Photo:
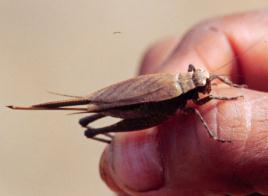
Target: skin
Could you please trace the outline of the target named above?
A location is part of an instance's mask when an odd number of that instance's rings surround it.
[[[202,22],[189,31],[181,40],[177,38],[169,38],[152,46],[145,55],[140,68],[140,74],[160,72],[167,72],[172,73],[185,72],[189,63],[205,68],[211,72],[231,75],[234,82],[247,84],[249,89],[242,89],[232,88],[220,85],[214,86],[212,94],[217,94],[223,96],[230,96],[243,95],[244,97],[234,101],[213,101],[198,107],[211,129],[221,137],[233,141],[229,143],[220,143],[209,138],[199,119],[190,114],[184,115],[180,113],[166,122],[157,127],[141,131],[117,134],[111,145],[108,145],[103,154],[100,163],[100,170],[101,176],[108,186],[119,195],[140,195],[144,196],[171,195],[245,195],[256,192],[264,195],[268,194],[268,87],[268,29],[268,11],[257,11],[218,18]],[[235,59],[226,66],[222,66],[231,59]]]

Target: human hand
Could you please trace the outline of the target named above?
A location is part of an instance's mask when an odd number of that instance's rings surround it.
[[[159,126],[143,131],[116,134],[114,141],[106,149],[102,157],[100,165],[101,176],[110,188],[120,195],[141,195],[145,196],[170,195],[245,195],[255,192],[268,195],[268,96],[267,92],[268,88],[268,45],[267,41],[268,35],[268,11],[260,11],[224,17],[207,21],[196,26],[180,41],[175,37],[156,44],[147,52],[142,63],[140,74],[159,72],[168,72],[173,73],[186,72],[188,64],[193,64],[198,67],[202,67],[212,72],[217,69],[220,74],[232,75],[234,81],[247,84],[250,89],[224,88],[217,88],[212,93],[227,96],[241,95],[245,97],[234,101],[212,101],[199,108],[209,126],[221,138],[231,140],[233,143],[220,143],[209,138],[200,120],[193,115],[182,116],[178,115]],[[236,59],[227,66],[223,66],[229,59]]]

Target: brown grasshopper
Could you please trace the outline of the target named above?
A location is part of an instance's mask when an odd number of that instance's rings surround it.
[[[124,81],[112,85],[86,96],[69,96],[73,98],[66,100],[49,102],[33,105],[28,107],[6,106],[13,109],[30,110],[74,110],[83,111],[80,113],[95,113],[95,114],[82,118],[79,122],[81,126],[86,128],[85,132],[85,136],[103,142],[110,143],[113,136],[108,133],[113,132],[125,132],[139,130],[149,128],[158,125],[175,114],[178,109],[188,112],[194,112],[200,119],[211,138],[224,143],[226,140],[218,138],[210,129],[198,110],[187,106],[187,101],[192,100],[196,105],[201,105],[213,99],[222,100],[234,100],[242,96],[228,97],[224,97],[214,96],[210,94],[211,90],[211,81],[217,79],[226,84],[233,87],[243,87],[243,85],[234,84],[229,80],[222,76],[210,74],[206,71],[202,69],[196,69],[191,63],[188,67],[188,72],[175,75],[166,73],[162,73],[143,75]],[[99,128],[90,127],[89,124],[97,120],[107,116],[115,117],[123,120],[111,125]],[[67,106],[86,105],[88,106],[85,108],[69,107]],[[100,133],[109,138],[105,139],[96,137]],[[205,94],[205,97],[200,98],[199,93]]]

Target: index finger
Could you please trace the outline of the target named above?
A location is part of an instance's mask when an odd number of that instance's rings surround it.
[[[192,29],[183,39],[180,43],[173,51],[169,58],[164,61],[160,67],[157,68],[156,72],[185,72],[186,68],[189,64],[193,64],[198,67],[203,67],[212,72],[231,76],[234,82],[246,84],[252,89],[266,91],[268,90],[268,86],[266,84],[268,80],[268,57],[267,53],[268,49],[268,27],[268,11],[263,11],[259,12],[253,12],[222,17],[201,23]]]

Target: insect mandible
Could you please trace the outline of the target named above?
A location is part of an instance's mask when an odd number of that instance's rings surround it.
[[[205,70],[197,68],[190,64],[186,73],[181,73],[174,75],[166,73],[162,73],[143,75],[117,83],[95,92],[87,96],[69,96],[73,98],[67,100],[48,102],[34,105],[27,107],[12,106],[14,105],[6,106],[12,109],[29,110],[77,110],[83,113],[95,113],[80,119],[79,123],[82,127],[86,128],[85,132],[85,136],[92,139],[103,142],[110,143],[113,137],[109,132],[125,132],[146,129],[160,124],[176,114],[178,109],[188,112],[193,112],[198,116],[205,128],[209,136],[213,139],[222,142],[228,141],[217,137],[204,120],[198,109],[187,106],[187,101],[191,100],[197,105],[202,105],[213,99],[222,100],[234,100],[242,96],[226,97],[214,96],[210,94],[211,90],[211,81],[217,79],[230,86],[240,88],[245,86],[235,84],[225,77],[217,75],[210,74]],[[123,120],[108,126],[98,128],[94,128],[88,125],[97,120],[107,116],[115,117]],[[70,107],[68,106],[87,105],[85,108]],[[100,134],[104,135],[107,138],[96,137]],[[207,95],[201,98],[199,93]]]

